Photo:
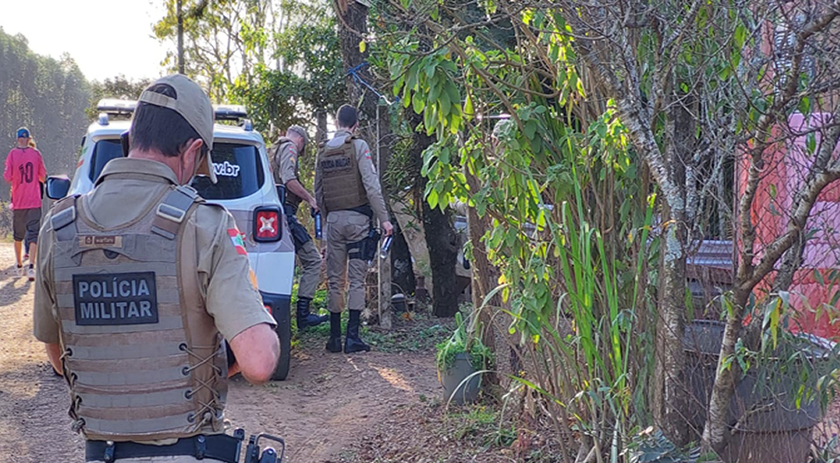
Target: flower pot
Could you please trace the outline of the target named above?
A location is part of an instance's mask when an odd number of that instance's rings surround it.
[[[455,359],[453,365],[449,368],[443,371],[438,371],[439,380],[443,386],[444,390],[444,399],[458,405],[462,405],[466,403],[473,403],[477,398],[480,386],[480,375],[473,376],[467,381],[463,381],[468,377],[477,371],[473,367],[467,354],[462,352],[455,355]]]
[[[762,367],[753,366],[736,384],[736,389],[730,405],[729,423],[737,423],[732,429],[732,438],[721,456],[726,463],[789,463],[806,461],[810,448],[810,439],[813,428],[822,419],[819,400],[803,398],[798,408],[796,404],[796,396],[802,380],[797,373],[781,373],[784,360],[770,361]],[[686,359],[685,379],[690,393],[687,417],[690,425],[697,433],[698,441],[706,420],[707,408],[713,387],[724,329],[724,323],[702,320],[696,320],[687,327],[683,343]],[[817,372],[830,350],[829,341],[809,336],[801,336],[806,359],[815,363]],[[805,386],[813,389],[816,385],[817,377],[823,373],[813,373]]]
[[[393,309],[395,313],[402,313],[406,312],[406,299],[405,295],[400,293],[394,294],[391,298],[391,302]]]

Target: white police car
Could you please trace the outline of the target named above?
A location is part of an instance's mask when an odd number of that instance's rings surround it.
[[[283,189],[275,187],[263,138],[252,127],[243,106],[221,105],[214,107],[217,121],[235,121],[238,125],[215,124],[212,156],[218,183],[212,184],[207,177],[197,177],[192,185],[207,202],[219,204],[227,208],[234,217],[240,230],[245,236],[245,246],[265,305],[272,313],[278,324],[277,330],[281,345],[281,357],[273,378],[281,380],[286,378],[289,369],[291,333],[290,322],[290,302],[295,258],[293,241],[285,226],[282,203]],[[71,182],[67,177],[51,176],[47,183],[47,195],[53,199],[90,192],[108,160],[124,156],[119,136],[130,128],[130,117],[136,106],[136,101],[104,99],[98,102],[99,118],[90,125],[82,141],[77,167]]]

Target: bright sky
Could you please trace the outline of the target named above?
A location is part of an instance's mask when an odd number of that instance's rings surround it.
[[[88,80],[101,80],[121,74],[133,79],[159,77],[163,71],[161,64],[166,55],[166,46],[153,38],[152,24],[164,16],[164,0],[30,0],[19,2],[14,7],[1,0],[0,26],[8,34],[15,35],[21,32],[27,39],[31,50],[38,54],[51,56],[57,59],[66,51],[76,62]]]

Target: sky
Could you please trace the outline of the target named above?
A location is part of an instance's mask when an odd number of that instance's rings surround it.
[[[69,53],[88,80],[101,80],[121,74],[133,79],[158,77],[164,72],[161,63],[165,57],[168,44],[161,44],[152,35],[152,24],[165,15],[164,0],[28,0],[24,1],[0,0],[0,25],[5,33],[13,35],[20,33],[26,37],[33,52],[59,59],[63,52]],[[14,9],[8,3],[14,3]]]

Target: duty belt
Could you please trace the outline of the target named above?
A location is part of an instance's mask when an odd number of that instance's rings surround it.
[[[87,462],[96,461],[102,461],[110,463],[120,459],[166,456],[192,456],[199,460],[204,459],[217,460],[229,463],[237,463],[241,446],[242,438],[221,434],[217,435],[201,435],[179,439],[175,444],[158,446],[128,442],[86,441],[85,458]]]

